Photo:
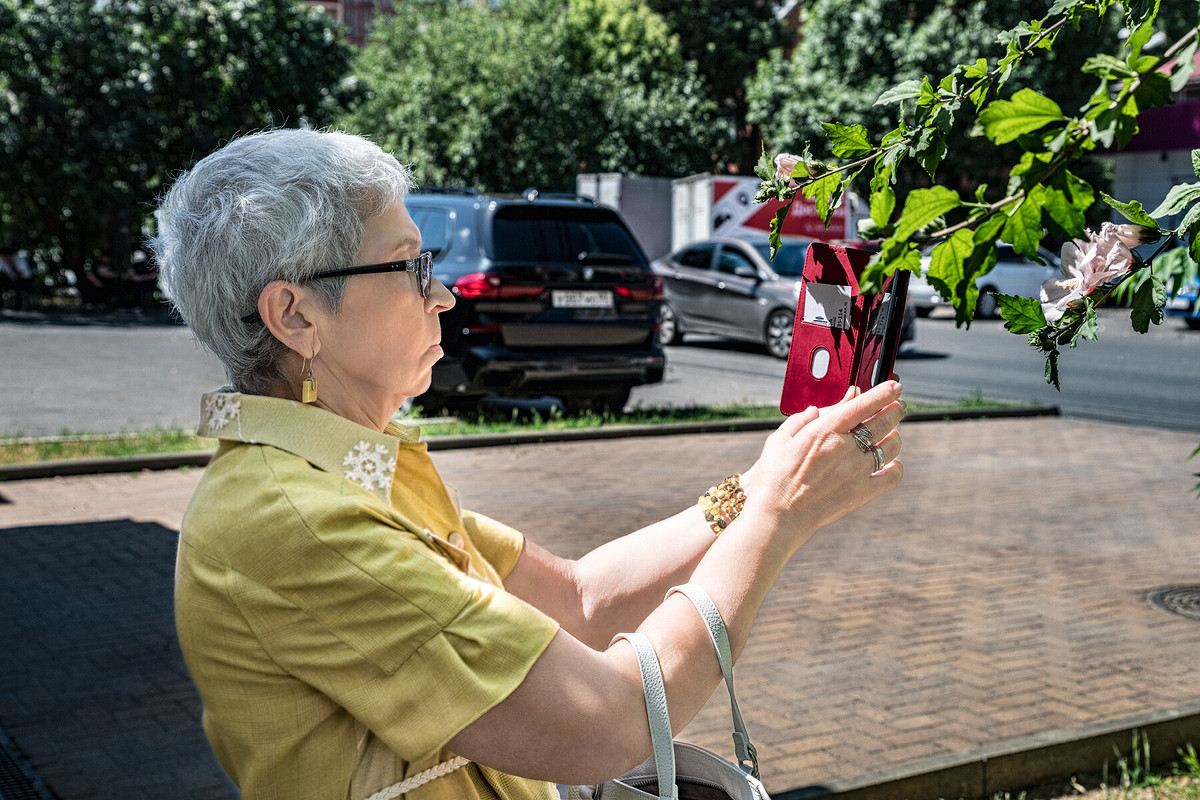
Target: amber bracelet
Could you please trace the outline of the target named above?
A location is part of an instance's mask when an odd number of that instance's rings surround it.
[[[740,474],[734,474],[725,479],[722,483],[711,488],[699,498],[699,504],[710,527],[718,535],[737,517],[744,507],[746,496],[740,484]]]

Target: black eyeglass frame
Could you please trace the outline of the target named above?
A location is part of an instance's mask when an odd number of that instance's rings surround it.
[[[304,278],[303,282],[326,278],[366,274],[375,274],[395,272],[413,272],[417,279],[418,292],[423,299],[428,298],[432,287],[432,267],[433,255],[431,251],[426,251],[414,258],[334,269],[322,272]],[[241,318],[241,322],[250,323],[259,319],[258,310]]]
[[[404,271],[413,272],[417,277],[418,290],[422,298],[427,298],[432,287],[432,251],[425,251],[415,258],[335,269],[318,273],[304,280],[313,280],[325,278],[363,274],[373,274]]]

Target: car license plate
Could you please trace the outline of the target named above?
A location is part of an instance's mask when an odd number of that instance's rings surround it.
[[[613,308],[613,296],[611,291],[599,290],[552,290],[551,295],[552,306],[558,308]]]

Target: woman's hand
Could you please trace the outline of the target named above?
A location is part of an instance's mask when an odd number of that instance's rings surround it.
[[[747,512],[754,506],[756,511],[778,519],[780,532],[796,534],[798,548],[817,529],[853,511],[898,485],[904,469],[898,460],[902,442],[896,427],[906,414],[900,399],[902,388],[896,381],[889,381],[856,396],[851,391],[841,403],[822,409],[811,408],[790,417],[768,438],[758,462],[741,479],[747,495]],[[883,468],[876,470],[876,457],[869,449],[864,451],[851,432],[860,424],[865,424],[871,433],[869,439],[881,452]]]

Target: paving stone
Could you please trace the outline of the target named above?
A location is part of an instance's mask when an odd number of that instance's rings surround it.
[[[899,489],[822,531],[785,571],[763,610],[737,669],[740,705],[760,754],[765,784],[772,793],[834,783],[1036,736],[1086,728],[1199,702],[1200,622],[1151,607],[1144,598],[1152,588],[1198,582],[1200,506],[1190,494],[1194,435],[1053,418],[910,424],[903,428],[906,477]],[[199,470],[6,482],[0,507],[0,640],[13,645],[0,650],[0,724],[62,800],[90,797],[161,797],[175,794],[219,800],[233,796],[199,730],[198,703],[174,643],[170,604],[175,535]],[[691,504],[704,488],[753,462],[766,434],[728,433],[440,451],[433,454],[445,478],[459,488],[465,505],[512,524],[555,552],[571,557]],[[681,737],[730,755],[728,700],[718,692]],[[154,763],[137,757],[153,745]]]

